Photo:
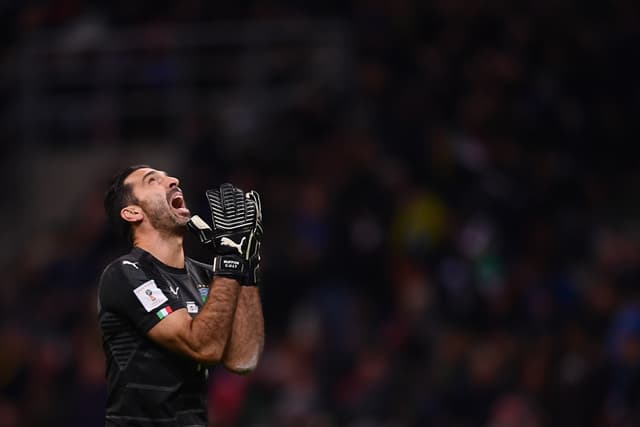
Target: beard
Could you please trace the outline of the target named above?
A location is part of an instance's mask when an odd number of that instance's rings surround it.
[[[164,200],[153,199],[148,201],[139,201],[140,205],[146,214],[152,226],[161,233],[170,236],[182,236],[187,228],[187,222],[188,218],[183,220],[172,213]]]

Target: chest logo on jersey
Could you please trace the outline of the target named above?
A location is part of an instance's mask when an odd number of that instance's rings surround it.
[[[164,294],[161,289],[158,288],[154,280],[149,280],[133,290],[134,293],[145,309],[148,312],[158,307],[168,300],[168,299]]]
[[[199,312],[199,308],[197,304],[193,301],[188,301],[186,304],[187,312],[193,314],[195,314]]]
[[[205,285],[198,285],[198,290],[200,295],[203,302],[206,302],[208,296],[209,290],[209,288]]]

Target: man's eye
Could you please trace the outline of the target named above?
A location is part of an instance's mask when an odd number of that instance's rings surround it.
[[[152,183],[156,181],[156,178],[155,177],[151,177],[148,179],[148,183]]]

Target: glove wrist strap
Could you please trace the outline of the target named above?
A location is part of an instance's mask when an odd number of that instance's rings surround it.
[[[214,276],[218,276],[225,277],[237,280],[241,285],[244,281],[248,269],[246,260],[237,255],[226,254],[224,255],[219,255],[214,257],[213,264],[213,268]]]

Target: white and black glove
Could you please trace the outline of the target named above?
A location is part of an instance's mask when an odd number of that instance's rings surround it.
[[[212,248],[216,254],[213,265],[215,274],[221,276],[233,278],[240,281],[243,285],[257,285],[259,281],[260,255],[259,250],[262,239],[263,230],[260,195],[254,191],[243,194],[241,190],[229,184],[223,184],[220,189],[208,190],[206,194],[212,213],[213,229],[197,215],[192,216],[188,224],[189,229],[196,235],[202,244]]]
[[[187,225],[194,232],[202,243],[209,246],[213,245],[216,254],[213,264],[214,275],[232,278],[247,286],[257,284],[257,280],[260,257],[258,253],[263,231],[260,198],[255,190],[245,194],[239,189],[228,183],[222,185],[217,189],[207,190],[206,195],[212,214],[213,227],[209,227],[207,223],[197,216],[193,216]]]

